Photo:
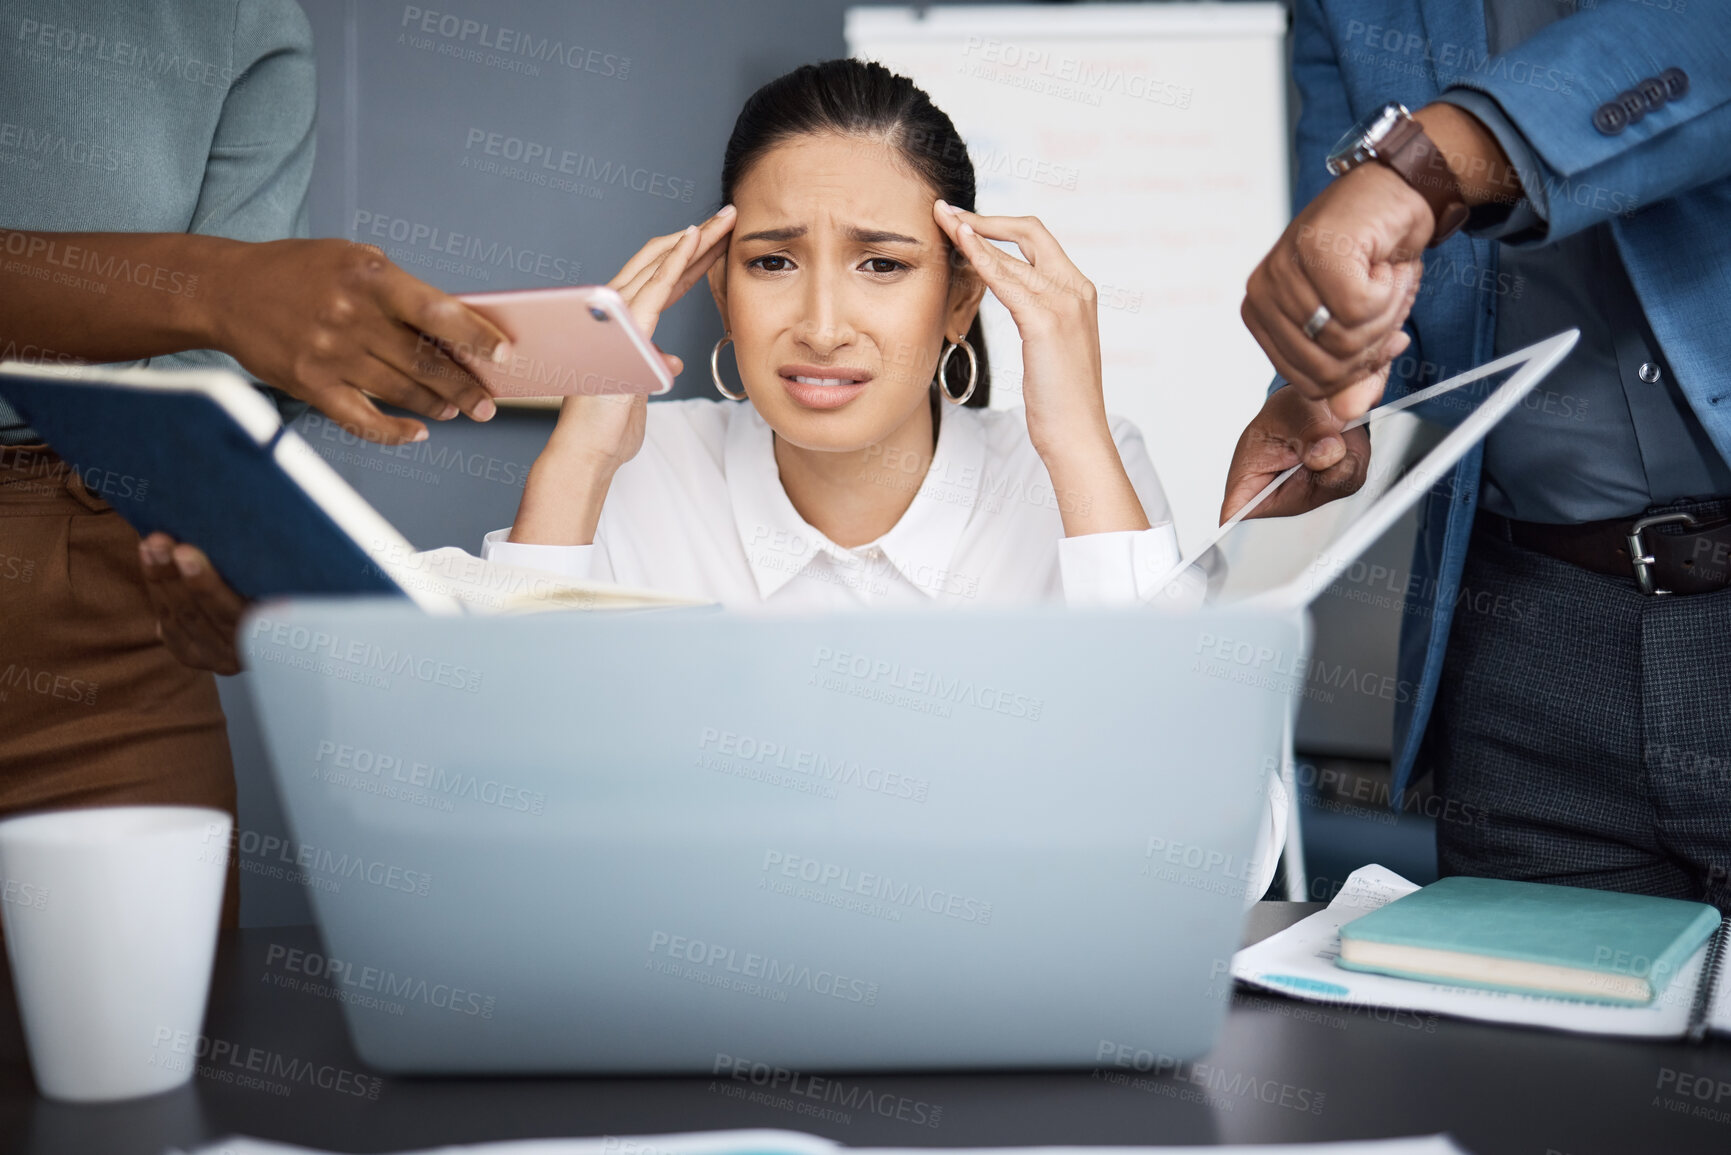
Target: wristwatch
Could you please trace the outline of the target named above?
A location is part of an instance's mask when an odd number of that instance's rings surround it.
[[[1327,170],[1337,177],[1372,160],[1381,162],[1402,177],[1431,206],[1436,227],[1426,247],[1435,247],[1458,231],[1471,213],[1458,182],[1445,157],[1404,105],[1391,102],[1357,123],[1327,156]]]

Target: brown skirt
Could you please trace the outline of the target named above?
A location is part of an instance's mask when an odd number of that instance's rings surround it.
[[[0,816],[35,810],[138,804],[198,805],[235,813],[236,791],[226,726],[213,674],[183,666],[159,640],[137,553],[139,537],[106,503],[86,489],[76,470],[42,446],[0,446]],[[231,855],[222,925],[238,925],[238,866]]]

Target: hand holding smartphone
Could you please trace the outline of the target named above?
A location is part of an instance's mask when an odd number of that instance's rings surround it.
[[[642,334],[620,294],[607,286],[574,286],[568,287],[461,294],[457,298],[502,330],[511,341],[512,357],[504,365],[474,365],[471,370],[494,397],[539,397],[626,394],[657,395],[672,389],[673,379],[662,356]]]

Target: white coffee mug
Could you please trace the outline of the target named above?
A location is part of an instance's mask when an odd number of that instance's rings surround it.
[[[224,812],[198,807],[132,806],[51,811],[0,821],[0,915],[31,1063],[40,1092],[51,1099],[78,1102],[116,1100],[163,1092],[185,1084],[195,1071],[198,1039],[207,1000],[224,887],[232,819]]]

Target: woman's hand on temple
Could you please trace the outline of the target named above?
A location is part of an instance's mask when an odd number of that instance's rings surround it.
[[[657,237],[645,244],[608,284],[623,297],[646,337],[652,337],[661,313],[693,287],[725,251],[727,238],[738,214],[732,205],[726,205],[702,224],[690,226],[679,232]],[[669,357],[669,363],[677,373],[678,358]]]
[[[939,202],[934,214],[941,227],[998,300],[1008,309],[1022,338],[1023,370],[1022,393],[1031,438],[1044,457],[1046,445],[1068,438],[1081,428],[1106,432],[1095,288],[1070,260],[1042,222],[1033,217],[986,217]],[[991,240],[1013,241],[1025,259],[1020,259],[991,244]]]
[[[700,280],[725,250],[727,236],[737,216],[731,205],[725,207],[701,225],[652,239],[631,258],[608,285],[621,295],[644,337],[652,339],[661,314]],[[564,459],[588,464],[607,477],[641,448],[646,416],[645,395],[580,395],[566,398],[549,450]],[[669,370],[676,375],[684,369],[680,357],[662,353]]]
[[[1148,529],[1148,520],[1128,478],[1109,427],[1104,401],[1095,286],[1077,269],[1045,226],[1035,217],[986,217],[937,201],[933,217],[998,300],[1008,309],[1022,338],[1022,395],[1030,439],[1048,468],[1063,517],[1066,535]],[[1025,259],[1019,259],[990,243],[991,239],[1014,242]]]
[[[600,512],[614,473],[641,449],[646,427],[647,396],[637,395],[576,395],[565,398],[552,438],[532,468],[510,537],[513,542],[565,545],[592,544]],[[662,312],[702,279],[724,251],[737,214],[730,204],[700,225],[653,239],[640,249],[608,284],[620,294],[645,337],[652,338]],[[661,353],[670,371],[677,376],[684,366],[679,357]]]

